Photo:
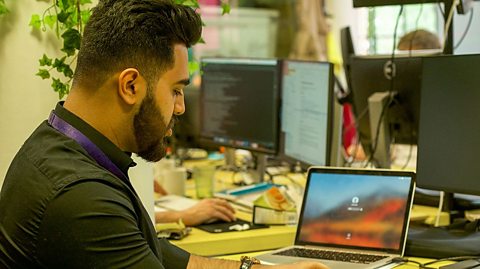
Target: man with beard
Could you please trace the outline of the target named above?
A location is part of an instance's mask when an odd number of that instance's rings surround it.
[[[263,265],[252,265],[250,260],[240,262],[210,259],[192,255],[162,239],[158,239],[154,228],[128,177],[128,169],[136,165],[130,157],[132,151],[148,161],[159,161],[165,154],[164,137],[171,135],[175,116],[184,113],[183,89],[188,83],[187,48],[199,40],[201,33],[201,20],[193,9],[165,0],[100,0],[85,28],[71,92],[65,102],[60,102],[45,122],[41,123],[20,149],[9,167],[0,196],[0,267],[5,268],[230,268],[263,268]],[[277,266],[277,268],[325,268],[315,262]]]

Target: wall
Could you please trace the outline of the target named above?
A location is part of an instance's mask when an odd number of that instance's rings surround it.
[[[42,12],[50,3],[28,0],[5,0],[10,12],[0,17],[0,116],[0,171],[0,184],[2,184],[9,165],[14,156],[24,141],[42,120],[46,119],[50,111],[58,100],[58,95],[51,90],[49,81],[43,81],[38,77],[34,75],[38,68],[38,59],[46,52],[52,55],[54,50],[58,45],[55,41],[54,36],[32,31],[28,25],[31,14]]]
[[[368,49],[368,42],[366,38],[368,25],[368,8],[353,8],[353,4],[352,0],[326,0],[327,12],[333,15],[330,20],[331,32],[339,49],[340,49],[340,30],[346,26],[350,26],[352,37],[357,54],[365,54]]]
[[[471,25],[463,41],[457,49],[455,49],[455,54],[469,54],[473,53],[477,54],[480,53],[480,35],[477,33],[480,33],[480,1],[475,1],[473,6],[473,10],[469,12],[473,12],[473,16]],[[462,35],[467,27],[469,18],[471,14],[470,13],[465,15],[455,15],[453,23],[454,27],[454,44],[457,44],[460,40]]]

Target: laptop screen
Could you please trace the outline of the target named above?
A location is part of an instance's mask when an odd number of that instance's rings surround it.
[[[414,186],[414,172],[408,172],[377,170],[350,169],[310,168],[302,206],[302,211],[296,237],[296,244],[303,245],[316,245],[345,246],[357,248],[398,252],[403,251]]]

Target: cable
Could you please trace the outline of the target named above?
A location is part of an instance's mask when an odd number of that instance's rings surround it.
[[[474,14],[473,6],[470,12],[470,15],[469,20],[467,24],[466,28],[457,44],[454,47],[454,49],[456,49],[460,46],[467,34],[471,26],[471,24],[473,20],[473,12]]]
[[[378,140],[379,140],[380,125],[385,115],[385,111],[390,104],[391,104],[393,97],[392,92],[393,94],[395,76],[392,76],[390,85],[389,96],[389,101],[385,103],[385,104],[382,109],[379,119],[376,132],[375,140],[372,146],[370,157],[369,157],[367,162],[364,167],[367,167],[370,162],[372,161],[374,156],[377,149]],[[404,9],[404,5],[401,5],[400,8],[397,18],[394,30],[393,43],[392,53],[391,56],[390,60],[392,64],[393,67],[394,65],[396,46],[397,32],[400,19]]]
[[[438,227],[440,223],[440,216],[442,211],[444,200],[445,192],[441,190],[439,200],[439,204],[437,212],[435,219],[435,227]]]
[[[480,259],[480,256],[457,256],[453,257],[449,257],[436,260],[424,263],[423,265],[426,266],[441,262],[448,261],[460,261],[472,259]]]
[[[405,163],[401,168],[401,170],[405,170],[408,165],[412,156],[413,150],[413,145],[415,144],[414,137],[414,127],[413,120],[407,117],[405,117],[401,119],[410,124],[408,124],[408,125],[410,129],[409,146],[409,153],[407,157],[407,159]],[[401,103],[394,99],[395,104],[399,106],[398,107],[402,109],[403,111],[402,115],[407,115],[407,111],[406,111],[405,107],[400,105],[400,104]],[[395,142],[392,143],[395,144]]]
[[[392,98],[391,91],[390,91],[388,97],[390,99],[386,102],[382,108],[382,110],[377,124],[377,128],[375,134],[375,140],[373,144],[372,143],[371,153],[369,157],[367,162],[365,163],[364,168],[368,167],[368,165],[372,163],[374,155],[377,149],[378,141],[379,143],[379,138],[380,130],[381,130],[380,126],[385,115],[388,109],[387,110],[388,106],[392,103],[393,96]]]
[[[458,4],[458,0],[454,0],[450,9],[447,20],[445,24],[444,33],[444,37],[443,44],[442,48],[445,48],[445,46],[449,33],[449,29],[451,25],[452,20],[455,9],[455,8]]]
[[[421,4],[419,13],[418,14],[415,23],[415,28],[413,29],[418,29],[418,26],[419,20],[423,12],[423,4]],[[412,55],[412,52],[413,42],[415,39],[415,35],[416,37],[417,32],[414,32],[414,34],[412,38],[410,39],[409,48],[409,57],[413,56]]]
[[[442,18],[445,18],[445,14],[444,10],[443,10],[441,5],[442,1],[439,0],[437,3],[438,7],[439,10],[442,15]],[[445,24],[445,19],[444,22]]]

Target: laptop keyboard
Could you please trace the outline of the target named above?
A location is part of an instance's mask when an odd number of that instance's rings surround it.
[[[357,263],[367,264],[375,262],[384,258],[389,257],[387,256],[355,253],[341,252],[323,250],[311,249],[297,248],[288,249],[273,254],[276,255],[288,256],[299,257],[310,258],[330,260]]]

